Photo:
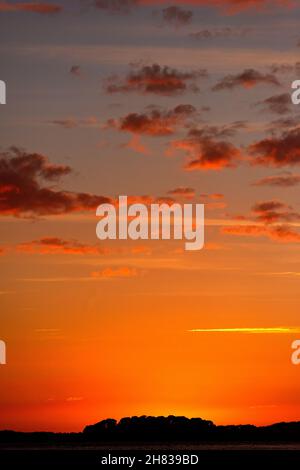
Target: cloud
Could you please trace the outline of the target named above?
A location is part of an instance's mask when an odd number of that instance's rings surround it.
[[[10,215],[18,217],[32,217],[36,216],[65,214],[77,211],[93,210],[100,204],[111,200],[105,197],[82,192],[83,193],[55,189],[53,183],[59,181],[62,176],[68,175],[72,171],[69,166],[53,164],[49,162],[48,158],[40,154],[27,152],[17,148],[12,148],[7,152],[0,152],[0,215]]]
[[[292,104],[291,98],[290,94],[286,93],[283,94],[275,95],[257,103],[256,105],[263,105],[266,111],[277,114],[284,114],[290,112],[290,111]]]
[[[299,165],[300,161],[300,127],[283,132],[280,136],[273,136],[261,140],[249,146],[249,154],[255,157],[252,161],[252,165],[258,165],[278,167]]]
[[[187,187],[178,187],[176,188],[168,191],[168,193],[172,196],[185,198],[183,199],[193,199],[195,196],[195,191],[193,188]]]
[[[275,63],[270,66],[270,69],[271,73],[276,74],[278,73],[285,74],[299,73],[300,71],[300,62],[296,62],[295,64],[285,63]]]
[[[100,127],[100,123],[96,117],[92,116],[87,118],[81,119],[71,118],[61,119],[57,119],[50,121],[48,121],[48,124],[56,125],[65,129],[72,129],[82,127],[90,127],[95,128]]]
[[[175,144],[176,148],[185,150],[191,157],[190,161],[185,165],[185,169],[189,171],[198,170],[207,170],[205,169],[218,170],[224,168],[231,168],[236,166],[236,162],[240,156],[240,151],[231,144],[231,143],[223,141],[216,141],[206,138],[201,139],[193,138],[183,141],[177,141]]]
[[[230,90],[239,87],[243,87],[247,89],[252,88],[257,85],[264,84],[276,86],[280,86],[280,83],[274,74],[264,74],[260,72],[253,69],[245,69],[242,73],[235,75],[227,75],[216,84],[212,89],[213,91]]]
[[[192,11],[183,9],[183,8],[175,6],[171,6],[161,10],[160,15],[162,20],[164,24],[170,25],[176,28],[189,24],[192,21],[193,13]]]
[[[256,203],[252,208],[252,212],[255,216],[257,221],[263,222],[267,224],[281,221],[288,222],[300,221],[300,214],[297,213],[291,210],[291,207],[279,201],[273,200]]]
[[[207,137],[208,138],[227,138],[235,136],[239,130],[247,129],[247,121],[236,121],[229,124],[216,126],[214,125],[205,125],[198,129],[192,129],[190,132],[191,135]]]
[[[225,28],[204,29],[190,34],[189,36],[194,39],[197,40],[208,40],[220,38],[241,37],[246,35],[250,30],[245,28],[246,29],[236,29],[229,27],[223,27]]]
[[[186,138],[175,141],[171,143],[171,150],[181,150],[185,152],[189,158],[188,162],[186,163],[185,168],[187,171],[200,170],[219,170],[223,168],[231,168],[237,166],[237,162],[241,157],[241,152],[232,144],[226,140],[219,140],[236,132],[236,127],[232,128],[231,126],[221,127],[207,126],[200,129],[191,129]]]
[[[0,4],[0,12],[16,12],[20,11],[31,12],[41,14],[55,14],[61,12],[64,8],[61,6],[48,3],[36,2],[11,3],[7,1],[2,1]]]
[[[129,13],[132,9],[140,3],[140,1],[138,0],[92,0],[91,3],[96,9],[104,10],[110,13],[118,13],[125,14]]]
[[[130,278],[136,277],[138,276],[138,272],[136,268],[128,267],[121,267],[117,268],[106,268],[100,271],[90,273],[92,278],[107,280],[115,279]]]
[[[300,213],[294,212],[292,207],[278,200],[270,200],[255,203],[251,210],[251,214],[248,218],[255,223],[229,226],[222,227],[221,232],[226,234],[240,236],[265,237],[276,241],[285,242],[300,242],[300,233],[295,230],[288,224],[300,221]],[[236,219],[239,220],[246,221],[248,217],[242,216],[237,216]]]
[[[293,117],[287,117],[278,119],[271,122],[267,129],[269,131],[273,134],[278,131],[282,131],[283,129],[288,130],[290,130],[299,126],[299,118],[300,117],[297,116]]]
[[[280,222],[298,222],[300,219],[300,214],[294,211],[292,207],[280,201],[276,200],[269,200],[255,203],[251,209],[251,213],[248,217],[248,219],[256,222],[263,223],[268,225]],[[246,216],[239,215],[234,218],[240,220],[247,220]]]
[[[75,240],[65,240],[60,238],[54,237],[45,237],[38,240],[34,240],[26,243],[21,243],[16,246],[17,251],[24,253],[45,254],[65,254],[78,255],[97,254],[101,254],[105,253],[105,250],[95,245],[87,245],[79,242]]]
[[[131,150],[132,150],[137,153],[144,155],[149,155],[151,152],[146,145],[143,144],[139,135],[133,135],[129,142],[123,145],[124,148],[128,148]]]
[[[202,5],[207,6],[211,6],[219,8],[229,14],[236,14],[249,9],[255,9],[261,12],[265,12],[269,11],[269,8],[274,8],[274,6],[285,7],[294,6],[295,4],[294,0],[188,0],[187,3],[191,3],[197,6]]]
[[[183,4],[195,7],[199,7],[201,6],[221,9],[225,14],[236,14],[249,9],[255,9],[260,12],[268,12],[270,8],[279,7],[290,7],[296,5],[295,0],[186,0],[184,3],[183,0],[173,0],[172,3],[181,5]],[[169,0],[91,0],[91,4],[98,8],[107,10],[113,13],[127,13],[132,10],[133,7],[138,6],[155,6],[169,4]]]
[[[213,199],[219,199],[217,200],[222,199],[224,198],[224,195],[220,193],[214,193],[209,196]]]
[[[258,237],[266,237],[273,240],[286,243],[293,242],[300,243],[300,233],[299,233],[287,226],[281,226],[269,227],[257,225],[238,225],[234,226],[230,226],[224,227],[220,231],[225,234],[237,236]]]
[[[169,111],[162,111],[158,109],[154,109],[146,113],[141,114],[135,113],[131,113],[124,117],[117,120],[111,120],[107,121],[107,126],[115,128],[121,131],[130,132],[134,134],[146,135],[156,137],[167,136],[175,133],[177,126],[184,123],[186,119],[196,113],[196,109],[190,105],[180,105]]]
[[[77,77],[81,76],[82,73],[81,66],[77,65],[73,65],[72,67],[71,65],[70,71],[69,73],[75,77]]]
[[[206,70],[202,69],[187,72],[178,70],[167,66],[161,66],[157,64],[146,65],[139,68],[135,67],[126,77],[122,78],[114,77],[110,77],[103,82],[104,88],[107,93],[123,93],[136,92],[144,94],[152,94],[170,96],[176,96],[188,91],[195,92],[200,91],[196,83],[199,78],[203,78],[207,76]]]
[[[205,203],[205,207],[208,209],[213,210],[223,209],[228,206],[227,205],[227,204],[224,200],[224,195],[220,193],[215,193],[209,194],[203,193],[201,194],[200,195],[200,200]]]
[[[286,188],[293,187],[299,184],[300,184],[300,175],[288,173],[283,174],[265,177],[253,183],[253,186],[266,186]]]
[[[257,328],[216,328],[208,329],[210,328],[202,329],[197,329],[187,330],[190,332],[215,333],[233,333],[256,334],[291,334],[300,333],[300,328],[290,327],[259,327]]]

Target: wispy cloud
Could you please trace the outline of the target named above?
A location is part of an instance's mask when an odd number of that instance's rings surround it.
[[[61,12],[64,8],[61,6],[48,3],[36,2],[31,2],[13,3],[6,1],[2,1],[4,2],[0,2],[0,12],[29,12],[41,14],[53,14]]]
[[[300,333],[300,327],[278,327],[264,328],[261,327],[257,328],[224,328],[202,329],[194,329],[188,330],[188,332],[205,333],[232,333],[255,334],[289,334]]]

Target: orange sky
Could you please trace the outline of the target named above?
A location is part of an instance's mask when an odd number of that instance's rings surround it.
[[[290,84],[297,76],[299,7],[292,11],[281,1],[272,12],[255,8],[260,2],[245,2],[252,10],[227,9],[233,2],[176,2],[188,15],[175,11],[175,16],[164,14],[159,2],[149,2],[126,13],[94,8],[81,11],[77,4],[58,0],[40,11],[0,6],[1,49],[3,53],[3,77],[9,91],[7,105],[1,106],[0,193],[0,338],[7,344],[7,365],[0,367],[0,429],[75,431],[102,419],[136,415],[181,415],[212,419],[216,424],[259,423],[300,420],[300,367],[291,365],[292,342],[300,338],[299,311],[300,216],[299,199],[300,131],[297,124],[298,110],[289,103]],[[178,203],[205,203],[205,249],[195,252],[184,251],[184,241],[99,241],[96,237],[96,206],[124,194],[147,203],[171,198]],[[270,331],[243,331],[248,328]]]

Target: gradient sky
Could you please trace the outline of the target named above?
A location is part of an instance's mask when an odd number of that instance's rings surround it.
[[[7,105],[0,107],[1,146],[0,151],[0,338],[6,342],[8,365],[0,367],[0,429],[76,431],[101,419],[145,414],[198,416],[220,424],[248,423],[259,424],[300,419],[300,368],[291,364],[291,343],[299,338],[300,146],[299,109],[290,103],[291,82],[300,78],[300,7],[286,1],[243,0],[139,1],[101,1],[49,1],[41,2],[0,1],[0,78],[7,83]],[[101,242],[96,238],[96,206],[103,200],[113,200],[123,194],[149,202],[165,198],[169,201],[206,203],[206,248],[198,252],[185,252],[183,241]]]

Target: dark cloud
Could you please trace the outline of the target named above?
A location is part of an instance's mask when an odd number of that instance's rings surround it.
[[[261,140],[253,144],[249,148],[249,154],[255,157],[252,161],[252,165],[260,165],[278,167],[300,165],[300,128],[293,129],[284,132],[279,136],[273,136]]]
[[[91,4],[96,8],[98,9],[107,11],[111,13],[120,13],[125,14],[129,13],[132,9],[133,8],[139,4],[139,0],[92,0]]]
[[[176,188],[168,191],[168,192],[171,196],[180,197],[187,199],[193,199],[195,196],[195,189],[188,187],[178,187]]]
[[[229,27],[224,27],[226,28],[205,29],[192,33],[189,36],[196,40],[207,40],[219,38],[223,38],[240,37],[244,36],[251,30],[247,29],[237,29]]]
[[[236,160],[240,157],[240,153],[238,149],[234,147],[231,143],[223,141],[215,141],[211,139],[202,139],[197,141],[194,140],[192,146],[190,147],[191,153],[195,153],[195,158],[192,158],[185,166],[186,170],[214,169],[216,170],[224,168],[236,167]]]
[[[283,74],[299,73],[300,71],[300,62],[298,62],[294,64],[284,63],[275,63],[270,66],[270,69],[271,73],[276,74],[278,73]]]
[[[13,148],[7,152],[0,152],[0,215],[26,216],[30,217],[46,215],[55,215],[88,210],[93,210],[100,204],[104,202],[111,202],[108,198],[87,193],[81,193],[56,189],[53,185],[54,182],[59,182],[62,176],[70,174],[71,170],[70,166],[52,164],[45,156],[35,153],[28,153],[17,148]]]
[[[218,126],[208,125],[203,126],[199,129],[191,129],[189,133],[190,136],[198,137],[215,138],[223,138],[232,137],[236,135],[238,131],[247,128],[247,121],[235,121],[235,122],[228,124]]]
[[[241,74],[233,75],[227,75],[216,84],[212,89],[213,91],[230,90],[238,87],[251,88],[257,85],[262,84],[272,85],[276,86],[280,86],[280,83],[274,74],[264,74],[260,72],[253,69],[245,69]]]
[[[189,24],[192,21],[193,13],[192,11],[183,9],[183,8],[176,6],[170,6],[170,7],[163,9],[160,13],[161,18],[164,24],[167,24],[175,27],[176,28]]]
[[[145,94],[153,94],[170,96],[182,94],[187,91],[198,92],[197,80],[207,76],[207,71],[202,69],[188,72],[182,71],[166,66],[161,66],[156,64],[139,67],[135,67],[125,78],[111,77],[104,81],[104,88],[107,93],[120,93],[137,92]]]
[[[269,126],[267,126],[267,130],[271,132],[273,134],[277,132],[278,131],[282,131],[283,129],[290,130],[299,126],[300,119],[296,116],[297,117],[287,117],[275,120],[271,122]]]
[[[267,224],[282,221],[289,222],[297,220],[300,216],[292,211],[291,213],[290,207],[284,203],[274,200],[267,201],[256,203],[252,208],[252,213],[254,214],[257,221],[267,223]]]
[[[286,93],[283,94],[275,95],[257,103],[257,105],[262,105],[266,111],[277,114],[284,114],[289,113],[292,105],[291,98],[290,94]]]
[[[82,73],[81,68],[79,65],[73,65],[70,69],[70,74],[74,76],[74,77],[78,77],[81,76]]]
[[[162,111],[158,109],[154,109],[146,113],[139,114],[137,113],[131,113],[124,117],[117,120],[110,120],[106,123],[108,127],[113,127],[121,131],[125,131],[137,134],[157,137],[171,135],[175,133],[177,126],[184,125],[185,121],[196,113],[196,109],[190,105],[180,105],[169,111]]]

